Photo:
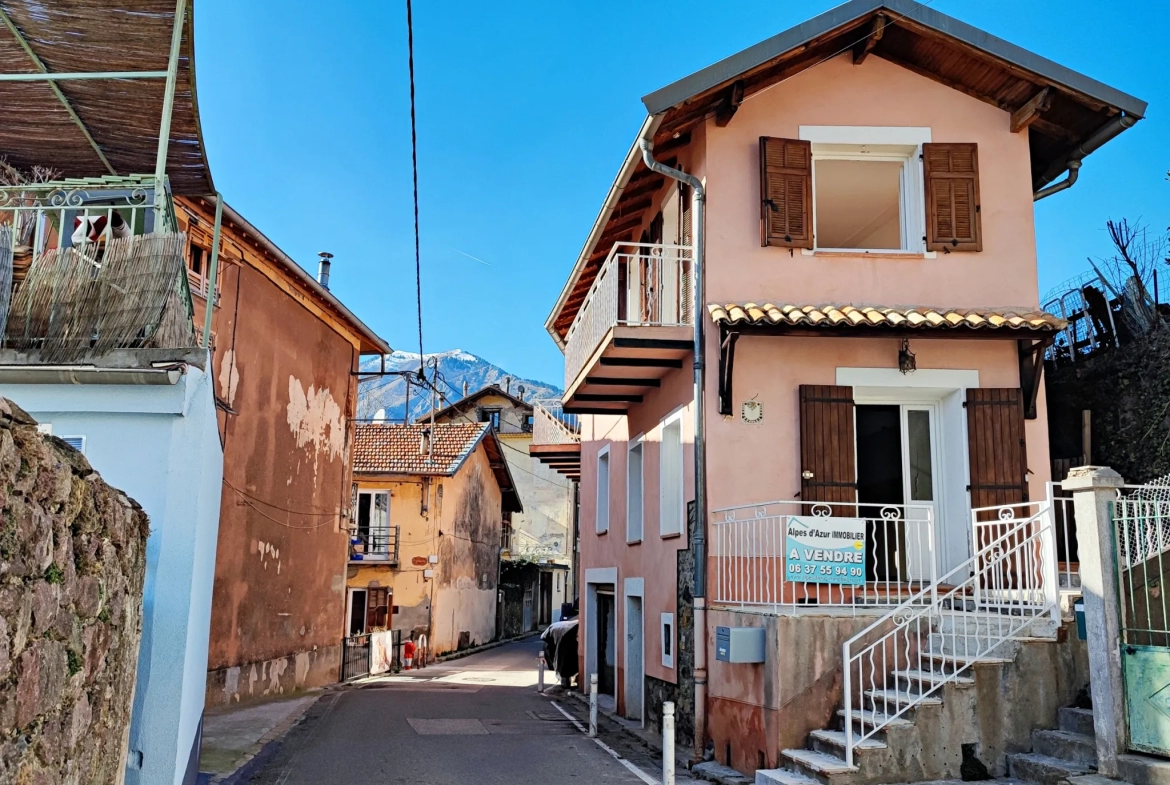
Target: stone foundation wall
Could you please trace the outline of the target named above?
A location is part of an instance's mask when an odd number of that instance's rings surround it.
[[[207,709],[230,705],[250,703],[282,696],[309,689],[336,683],[340,677],[341,645],[318,648],[271,660],[216,670],[208,672],[205,703]]]
[[[148,522],[140,506],[102,480],[79,453],[60,440],[37,433],[34,420],[6,399],[0,399],[0,783],[120,783],[124,769],[142,619],[142,597]]]

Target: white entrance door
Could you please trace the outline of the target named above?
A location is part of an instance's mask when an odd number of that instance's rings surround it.
[[[902,405],[901,412],[903,480],[906,509],[906,528],[904,544],[908,577],[913,580],[930,580],[938,575],[931,575],[931,563],[938,548],[940,530],[938,510],[937,452],[937,409],[932,405]],[[936,570],[943,566],[936,562]]]
[[[644,665],[644,627],[642,597],[627,595],[626,599],[625,628],[626,635],[625,648],[625,716],[630,719],[641,721],[643,717]]]

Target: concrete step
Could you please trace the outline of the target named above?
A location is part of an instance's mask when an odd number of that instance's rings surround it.
[[[1065,760],[1095,768],[1097,763],[1095,740],[1093,736],[1058,730],[1036,730],[1032,732],[1033,752],[1048,756]]]
[[[932,671],[950,674],[964,668],[963,675],[969,675],[971,671],[970,667],[976,663],[1006,663],[1012,660],[1002,657],[983,657],[967,658],[950,653],[926,652],[922,657],[929,662]]]
[[[989,613],[960,613],[946,612],[940,618],[935,631],[948,634],[969,635],[1001,635],[1012,632],[1015,636],[1053,638],[1057,635],[1058,623],[1049,615],[1038,616],[1029,619],[1019,616]]]
[[[789,768],[796,772],[825,782],[834,775],[849,774],[858,771],[857,767],[846,764],[844,760],[834,755],[807,749],[789,749],[781,751],[782,757],[791,763]]]
[[[801,774],[785,769],[774,769],[772,770],[757,770],[755,774],[755,785],[820,785],[819,780],[813,779]]]
[[[947,682],[962,686],[969,686],[975,684],[974,679],[967,676],[955,676],[934,671],[913,669],[911,670],[895,671],[893,675],[904,685],[918,691],[928,690],[940,682]]]
[[[1063,707],[1058,710],[1058,725],[1059,729],[1067,732],[1093,736],[1094,732],[1092,710],[1073,707]]]
[[[876,724],[885,727],[910,727],[913,723],[904,717],[890,719],[884,713],[868,710],[862,711],[854,708],[851,712],[852,722],[859,727],[864,720],[866,728],[871,728]],[[837,711],[837,716],[844,718],[846,712],[842,709]]]
[[[814,750],[839,757],[843,760],[846,742],[846,735],[844,731],[830,730],[817,730],[810,733],[810,745]],[[856,734],[854,737],[855,751],[882,750],[887,749],[887,744],[883,741],[873,737],[864,740],[858,743]]]
[[[1036,753],[1024,753],[1022,754],[1008,754],[1007,759],[1008,776],[1040,785],[1059,785],[1071,777],[1091,773],[1093,767]]]
[[[1170,761],[1140,754],[1128,753],[1118,756],[1119,773],[1124,780],[1135,785],[1170,785]]]
[[[899,690],[889,689],[885,690],[868,690],[864,694],[867,699],[866,708],[888,713],[893,713],[905,706],[916,705],[941,705],[942,701],[941,697],[933,695],[923,698],[917,694]]]

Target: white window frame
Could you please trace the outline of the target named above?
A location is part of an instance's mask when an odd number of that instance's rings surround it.
[[[634,544],[641,543],[644,537],[645,511],[645,452],[642,435],[628,442],[627,449],[626,481],[626,538],[627,544]],[[637,452],[637,505],[634,499],[634,456]],[[636,531],[633,525],[635,517],[637,522]]]
[[[685,461],[683,418],[683,409],[673,413],[662,420],[659,459],[659,533],[662,538],[682,536],[686,517]],[[666,472],[665,451],[665,438],[666,428],[677,424],[679,434],[678,473],[678,518],[671,528],[667,528],[667,509],[666,498],[668,486],[664,480]]]
[[[660,620],[660,649],[662,654],[661,663],[664,668],[674,669],[675,654],[677,646],[677,631],[674,621],[674,613],[661,613]]]
[[[610,509],[612,478],[612,468],[610,454],[610,445],[607,444],[598,451],[596,462],[596,481],[595,530],[598,535],[606,534],[610,527]],[[601,469],[604,458],[605,469],[605,483],[602,482]]]
[[[926,250],[925,186],[922,159],[922,144],[931,142],[931,129],[918,127],[818,126],[800,126],[798,138],[811,142],[812,160],[811,182],[814,249],[803,249],[803,254],[830,253],[904,255],[935,257],[935,253]],[[816,244],[816,164],[818,160],[895,161],[902,163],[900,186],[900,214],[901,248],[892,249],[828,248]]]

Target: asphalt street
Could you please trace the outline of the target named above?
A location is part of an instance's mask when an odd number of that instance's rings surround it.
[[[562,704],[574,717],[585,717],[582,709],[563,698],[556,702],[536,693],[538,640],[533,637],[425,670],[371,681],[363,685],[326,693],[285,737],[262,768],[243,781],[257,785],[292,785],[410,783],[414,785],[514,785],[518,783],[567,784],[644,784],[648,779],[657,782],[656,759],[651,750],[626,744],[623,752],[649,773],[643,779],[630,770],[630,766],[587,737],[557,707]]]

